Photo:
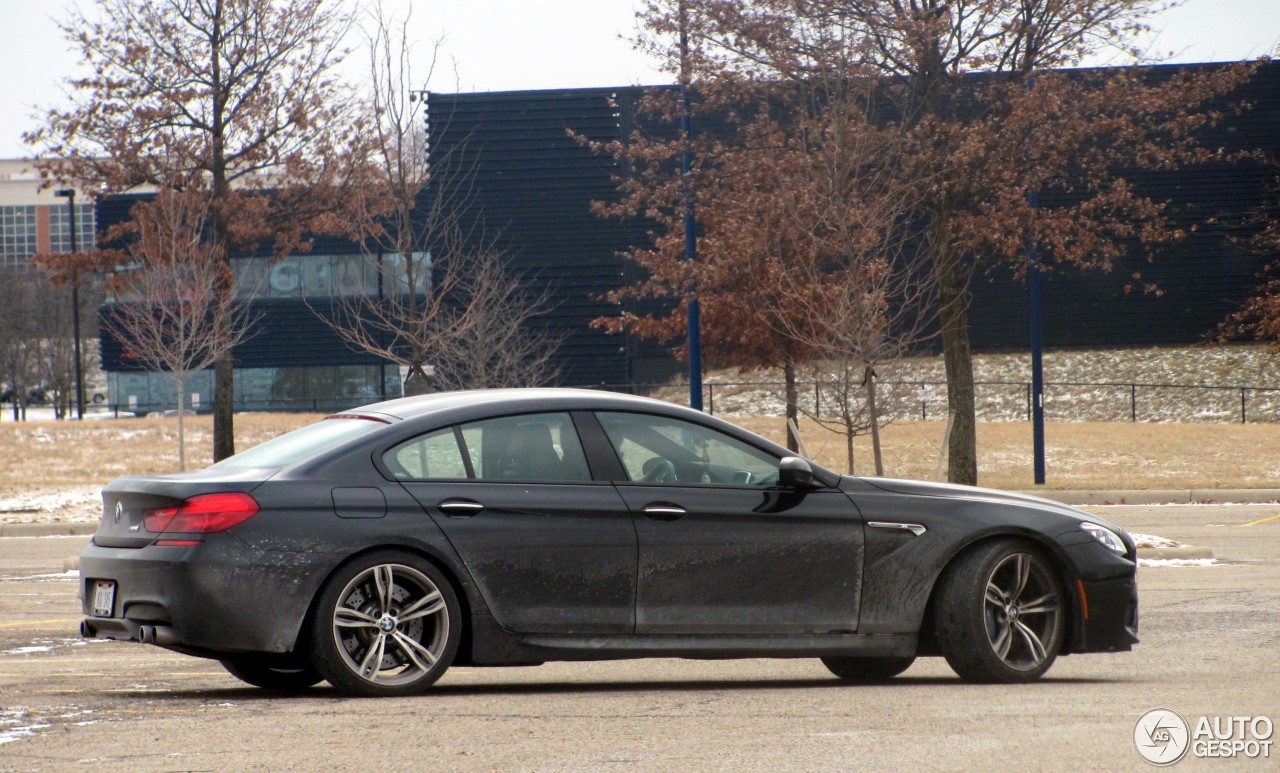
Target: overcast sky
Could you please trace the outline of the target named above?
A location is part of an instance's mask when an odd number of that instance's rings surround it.
[[[412,5],[413,31],[425,56],[433,40],[443,38],[441,62],[429,87],[438,91],[485,91],[651,84],[670,82],[645,58],[633,51],[627,39],[635,35],[634,0],[385,0],[387,7],[402,11]],[[0,51],[0,159],[28,156],[32,151],[21,143],[20,135],[35,125],[34,112],[62,101],[61,81],[77,74],[77,59],[60,35],[54,20],[63,17],[64,0],[0,0],[0,27],[8,31]],[[1173,54],[1173,62],[1233,61],[1267,54],[1280,43],[1280,0],[1190,0],[1153,21],[1157,33],[1150,42],[1151,53]],[[93,0],[78,0],[88,8]],[[353,78],[361,72],[353,63]]]

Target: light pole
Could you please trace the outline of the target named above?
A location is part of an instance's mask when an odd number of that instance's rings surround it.
[[[84,395],[80,332],[80,325],[78,281],[79,272],[73,268],[72,274],[73,335],[77,417],[79,421],[84,419]],[[71,188],[55,190],[55,196],[67,198],[68,202],[70,237],[70,251],[73,255],[78,252],[76,222],[75,189]]]

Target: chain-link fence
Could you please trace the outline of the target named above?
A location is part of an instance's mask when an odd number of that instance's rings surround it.
[[[1209,422],[1280,423],[1280,388],[1259,386],[1223,386],[1106,382],[1045,382],[1043,399],[1047,421]],[[894,420],[945,420],[947,413],[946,383],[941,381],[884,381],[877,382],[877,406],[882,416]],[[783,415],[785,408],[784,383],[771,381],[703,383],[703,406],[710,413],[732,415]],[[979,421],[1030,421],[1033,395],[1031,382],[975,382],[976,413]],[[804,414],[835,418],[840,409],[840,394],[849,393],[852,413],[862,411],[865,393],[860,386],[848,391],[838,382],[800,381],[796,383],[799,406]],[[599,389],[649,395],[688,405],[688,384],[670,383],[666,384],[604,384]]]

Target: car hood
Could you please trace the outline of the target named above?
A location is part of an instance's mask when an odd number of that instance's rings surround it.
[[[1050,499],[986,488],[914,480],[870,477],[860,477],[860,481],[881,490],[899,494],[992,502],[1035,508],[1052,512],[1081,521],[1088,521],[1099,524],[1119,533],[1124,533],[1124,529],[1102,517]]]

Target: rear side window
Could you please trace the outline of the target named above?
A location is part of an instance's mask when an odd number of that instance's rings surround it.
[[[427,479],[464,479],[468,477],[465,465],[454,431],[451,427],[411,439],[384,453],[383,462],[396,479],[418,480]]]
[[[464,442],[476,477],[484,480],[591,481],[591,475],[574,425],[569,413],[548,413],[505,417],[475,422],[461,426]]]
[[[465,479],[556,482],[591,481],[591,474],[576,431],[569,413],[548,413],[496,418],[460,425],[461,448],[453,427],[444,428],[406,441],[384,453],[382,459],[387,469],[399,480]]]

